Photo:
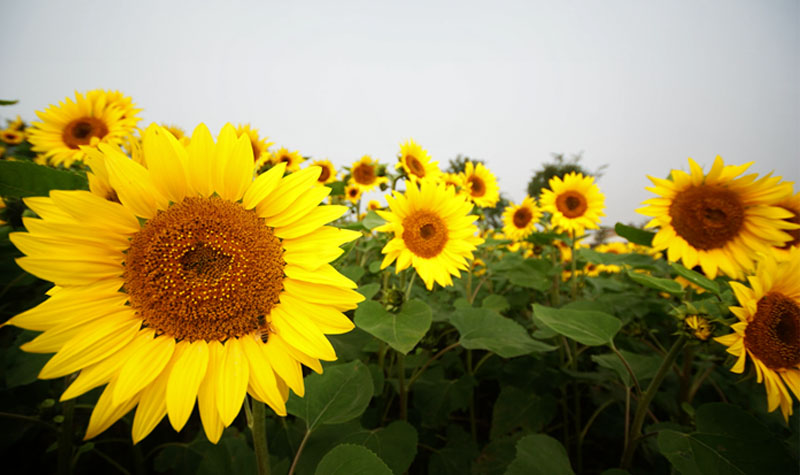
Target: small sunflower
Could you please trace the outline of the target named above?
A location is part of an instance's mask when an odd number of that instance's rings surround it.
[[[470,201],[480,208],[494,207],[499,199],[499,190],[496,178],[489,170],[480,163],[474,164],[468,161],[462,174],[463,192]]]
[[[0,131],[0,140],[10,145],[16,145],[20,144],[24,140],[25,136],[24,132],[16,129],[8,128]]]
[[[373,210],[371,211],[379,210],[383,208],[383,206],[379,201],[375,200],[370,200],[367,205],[367,210]]]
[[[194,129],[189,148],[183,148],[169,132],[153,124],[142,137],[146,168],[110,146],[101,145],[109,181],[120,200],[114,203],[87,191],[52,191],[49,197],[25,198],[25,202],[41,219],[24,218],[28,232],[11,233],[11,241],[26,255],[16,260],[21,268],[55,284],[47,301],[10,319],[9,324],[44,332],[22,347],[34,353],[55,353],[38,375],[45,380],[80,372],[60,398],[65,401],[105,385],[89,421],[85,438],[94,437],[135,407],[131,435],[137,444],[166,416],[177,431],[184,427],[196,403],[207,438],[215,443],[241,410],[246,392],[284,416],[288,390],[304,395],[302,364],[321,373],[320,360],[335,360],[337,355],[325,335],[350,331],[354,325],[342,312],[353,308],[364,298],[352,289],[357,286],[328,264],[343,252],[339,246],[356,238],[359,233],[325,226],[347,210],[342,206],[317,206],[331,189],[317,186],[318,167],[285,176],[282,163],[255,179],[251,143],[226,124],[216,142],[203,124]]]
[[[781,253],[787,253],[789,248],[796,247],[800,247],[800,190],[796,194],[788,196],[784,199],[777,203],[777,206],[793,213],[793,216],[788,218],[784,218],[785,221],[794,225],[798,226],[797,228],[784,230],[793,238],[778,248]]]
[[[320,175],[318,179],[318,183],[322,184],[326,184],[334,182],[337,180],[337,172],[335,167],[333,163],[326,159],[321,160],[316,160],[312,162],[311,166],[318,166],[322,169]]]
[[[442,173],[438,166],[438,162],[431,162],[428,152],[416,143],[413,139],[410,139],[401,146],[399,161],[396,165],[396,169],[403,169],[410,181],[416,183],[424,180],[437,181],[441,178]]]
[[[737,282],[730,283],[740,305],[729,308],[740,321],[730,326],[734,333],[714,339],[728,347],[727,352],[739,358],[730,371],[742,374],[748,356],[754,365],[758,383],[764,382],[768,404],[768,410],[772,411],[779,407],[786,421],[792,413],[792,401],[789,390],[800,400],[800,279],[800,248],[790,248],[788,261],[778,262],[771,254],[759,262],[755,275],[748,278],[751,288]]]
[[[372,159],[369,155],[365,155],[358,161],[353,164],[351,168],[351,174],[350,183],[359,187],[362,191],[367,192],[380,185],[388,182],[388,178],[384,176],[379,176],[378,171],[379,165],[377,161]]]
[[[361,200],[362,191],[360,187],[354,184],[347,184],[344,190],[346,199],[354,204],[359,202],[360,198]]]
[[[542,191],[540,201],[542,209],[552,214],[551,222],[558,230],[570,233],[573,237],[583,235],[586,229],[598,229],[600,218],[604,215],[604,196],[594,182],[594,177],[584,175],[580,173],[570,172],[562,178],[556,176],[550,179],[549,188]]]
[[[696,315],[690,315],[685,318],[684,322],[695,338],[702,341],[707,341],[710,336],[711,336],[713,329],[708,320],[704,317]]]
[[[21,130],[25,129],[25,124],[23,120],[20,115],[17,115],[16,119],[13,120],[8,122],[8,127],[6,128],[13,130]]]
[[[278,151],[271,155],[270,159],[273,165],[276,165],[280,163],[286,163],[286,171],[291,173],[299,170],[301,165],[306,159],[297,151],[290,151],[286,148],[282,147]]]
[[[441,177],[441,181],[448,187],[452,187],[458,191],[464,186],[463,182],[463,178],[461,174],[457,173],[443,173]]]
[[[51,105],[45,112],[36,112],[42,122],[34,122],[28,130],[28,139],[32,146],[32,151],[37,152],[52,165],[68,167],[83,160],[87,154],[80,147],[85,146],[96,147],[101,143],[121,145],[126,138],[132,135],[139,119],[137,115],[139,111],[128,98],[115,91],[91,90],[84,95],[76,92],[75,102],[68,98],[57,106]]]
[[[187,146],[189,143],[189,138],[181,127],[174,125],[165,124],[161,124],[161,126],[173,135],[182,145]]]
[[[389,211],[375,211],[388,222],[374,229],[381,232],[393,232],[394,236],[381,251],[385,254],[381,267],[386,268],[396,260],[396,273],[413,265],[429,291],[435,282],[444,287],[452,284],[451,275],[459,277],[461,270],[468,270],[467,261],[473,259],[473,252],[484,240],[477,236],[476,216],[468,215],[472,205],[442,184],[431,182],[423,182],[418,186],[410,182],[405,193],[393,192],[393,196],[387,196]]]
[[[515,205],[513,202],[504,210],[502,219],[504,224],[503,231],[505,235],[514,240],[523,240],[535,230],[535,226],[542,214],[534,199],[526,196],[520,205]]]
[[[265,164],[270,161],[270,153],[267,151],[274,142],[269,142],[267,137],[260,137],[257,129],[252,128],[248,123],[244,125],[238,125],[236,128],[237,136],[247,136],[250,141],[254,158],[255,168],[257,171]]]
[[[685,267],[692,268],[699,265],[709,278],[714,279],[719,271],[735,279],[741,279],[745,272],[753,269],[753,257],[759,252],[768,252],[771,246],[780,247],[792,237],[782,230],[796,229],[797,225],[782,220],[793,217],[791,212],[776,205],[792,193],[791,183],[779,183],[780,177],[767,176],[757,180],[755,174],[740,176],[753,162],[740,166],[724,165],[722,158],[718,156],[707,175],[694,160],[689,159],[691,174],[678,170],[672,170],[670,180],[648,177],[656,187],[646,189],[660,196],[643,201],[646,207],[638,209],[639,213],[654,218],[645,226],[659,228],[651,246],[657,250],[667,250],[668,261],[681,261]]]

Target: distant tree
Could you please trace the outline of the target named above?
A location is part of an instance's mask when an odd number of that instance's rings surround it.
[[[571,172],[581,173],[585,176],[592,176],[599,178],[607,165],[603,165],[597,170],[593,172],[587,170],[579,163],[583,156],[583,152],[579,152],[566,159],[564,153],[552,153],[553,161],[542,165],[542,168],[536,171],[529,182],[527,188],[528,195],[537,199],[543,189],[548,188],[550,179],[557,176],[561,178],[565,175]]]
[[[464,172],[467,162],[479,163],[485,166],[485,162],[483,160],[475,159],[470,158],[470,157],[459,154],[455,158],[448,161],[448,167],[444,171],[448,173],[460,173]]]

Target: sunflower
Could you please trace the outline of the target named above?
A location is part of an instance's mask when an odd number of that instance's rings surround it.
[[[586,229],[595,229],[599,227],[600,217],[604,216],[604,196],[594,182],[594,177],[584,175],[580,173],[570,172],[562,178],[556,176],[549,180],[549,189],[544,189],[541,194],[540,203],[543,210],[552,214],[551,223],[560,231],[567,232],[573,237],[583,235]]]
[[[514,240],[523,240],[535,230],[535,226],[542,214],[534,199],[526,196],[520,205],[515,205],[513,202],[504,210],[502,218],[504,224],[503,231],[505,235]]]
[[[759,252],[768,252],[771,246],[781,246],[792,238],[782,229],[794,229],[798,226],[783,220],[792,217],[793,213],[775,205],[781,200],[791,195],[791,183],[779,183],[780,177],[767,176],[757,180],[755,174],[739,177],[753,162],[740,166],[724,165],[722,157],[717,157],[707,176],[693,159],[689,159],[691,174],[678,170],[672,170],[670,180],[648,177],[656,187],[646,189],[660,196],[643,201],[647,206],[636,211],[653,218],[646,226],[660,228],[651,244],[655,250],[667,250],[668,261],[680,261],[689,269],[699,265],[709,278],[714,279],[719,271],[735,279],[741,280],[744,272],[753,269],[753,257]]]
[[[21,143],[24,139],[24,133],[18,130],[10,128],[0,131],[0,140],[8,144],[13,145],[17,145]]]
[[[793,216],[788,218],[784,218],[785,221],[798,226],[797,228],[791,229],[787,229],[786,232],[790,235],[792,239],[784,243],[779,249],[781,254],[787,253],[789,248],[796,247],[800,247],[800,190],[796,194],[788,196],[776,204],[777,206],[793,213]]]
[[[375,200],[370,200],[367,205],[367,210],[373,210],[371,211],[379,210],[383,208],[382,204],[379,201]]]
[[[334,182],[337,180],[337,172],[335,166],[328,160],[324,159],[322,160],[316,160],[312,162],[311,166],[318,166],[321,168],[321,172],[317,182],[320,184],[326,184]]]
[[[369,155],[365,155],[358,161],[353,164],[351,168],[351,174],[350,183],[359,187],[362,191],[367,192],[380,185],[388,182],[388,178],[384,176],[378,176],[378,171],[379,165],[377,161],[372,159]]]
[[[76,100],[66,99],[57,106],[52,105],[45,111],[36,113],[43,122],[34,122],[28,130],[28,139],[32,146],[32,151],[37,152],[52,165],[68,167],[83,160],[86,155],[81,146],[97,147],[100,143],[121,145],[126,137],[131,136],[139,119],[136,115],[139,111],[129,99],[116,92],[108,92],[101,90],[91,90],[84,95],[76,92]]]
[[[702,341],[707,341],[713,331],[712,326],[706,318],[698,315],[689,315],[684,320],[685,324],[695,338]]]
[[[472,202],[479,207],[494,207],[499,199],[499,190],[495,176],[485,167],[480,163],[473,164],[473,162],[467,161],[461,178],[463,185],[462,193]]]
[[[423,180],[437,181],[441,178],[442,173],[438,166],[438,162],[431,162],[428,152],[418,145],[413,139],[410,139],[401,146],[399,161],[396,165],[396,169],[403,169],[406,175],[412,182],[417,183]]]
[[[344,190],[346,199],[354,204],[359,202],[360,198],[361,200],[362,191],[360,187],[354,184],[347,184]]]
[[[270,161],[270,154],[268,150],[273,143],[268,141],[268,137],[260,137],[257,129],[251,128],[249,124],[239,125],[236,128],[237,136],[247,136],[250,141],[254,157],[255,169],[257,171],[266,163]],[[293,172],[297,170],[289,170]],[[299,163],[297,165],[299,168]]]
[[[441,181],[448,187],[452,187],[458,191],[463,187],[463,178],[461,174],[457,173],[443,173],[441,176]]]
[[[255,178],[252,148],[246,137],[238,138],[230,123],[223,128],[216,143],[203,124],[195,129],[187,150],[166,130],[153,124],[144,134],[143,147],[148,169],[118,152],[114,147],[101,145],[110,182],[118,194],[120,203],[110,202],[87,191],[52,191],[49,197],[26,198],[26,203],[41,219],[25,218],[27,232],[13,233],[10,240],[26,255],[16,261],[23,269],[55,284],[47,301],[11,319],[9,323],[43,333],[22,347],[28,352],[55,353],[38,375],[45,380],[80,372],[60,398],[71,399],[101,385],[106,385],[89,420],[86,438],[94,437],[136,406],[132,429],[134,444],[144,438],[166,414],[176,431],[184,427],[196,402],[206,435],[213,443],[240,412],[246,393],[284,415],[289,388],[301,397],[304,393],[301,363],[321,373],[320,360],[336,360],[336,353],[324,334],[344,333],[354,326],[342,312],[354,308],[364,298],[353,290],[357,286],[327,263],[341,255],[340,245],[356,238],[358,233],[324,225],[347,211],[344,206],[317,206],[331,190],[315,185],[320,170],[316,167],[283,177],[284,163]]]
[[[381,250],[385,255],[381,267],[386,268],[396,260],[396,273],[412,265],[423,280],[428,290],[432,290],[434,282],[444,287],[452,284],[451,275],[460,276],[459,270],[468,270],[467,261],[473,258],[472,251],[484,241],[476,235],[478,229],[474,223],[476,216],[468,215],[472,205],[441,183],[423,182],[418,186],[410,182],[405,193],[393,192],[393,196],[386,196],[390,211],[375,211],[388,222],[374,229],[381,232],[394,232],[394,238]]]
[[[165,124],[161,124],[161,126],[173,135],[182,145],[187,146],[189,143],[189,138],[181,127],[174,125]]]
[[[800,248],[794,247],[789,250],[789,260],[779,262],[771,255],[766,256],[759,262],[755,275],[748,278],[751,288],[737,282],[730,282],[731,286],[741,306],[729,308],[740,321],[730,326],[734,333],[715,338],[717,342],[726,345],[728,353],[738,357],[731,371],[742,374],[748,355],[755,366],[758,383],[764,382],[770,412],[779,407],[786,421],[792,413],[792,401],[789,390],[800,399],[800,281],[797,277],[800,273]]]
[[[291,173],[299,170],[301,165],[306,159],[297,151],[290,152],[287,148],[281,147],[278,151],[271,155],[270,159],[273,165],[276,165],[282,163],[286,163],[286,171]]]
[[[13,130],[22,130],[25,128],[25,124],[23,120],[20,115],[17,115],[16,119],[12,120],[14,121],[9,120],[8,123],[8,127],[6,128]]]

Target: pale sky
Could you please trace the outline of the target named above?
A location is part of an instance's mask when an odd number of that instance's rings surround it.
[[[485,160],[507,198],[520,202],[532,173],[555,152],[584,154],[583,166],[592,169],[609,164],[598,184],[606,197],[606,226],[619,221],[644,221],[634,210],[649,196],[647,175],[666,176],[671,168],[688,168],[687,157],[692,157],[707,169],[717,154],[733,165],[755,160],[750,171],[775,173],[800,183],[800,1],[534,1],[500,2],[366,1],[228,2],[221,4],[196,1],[86,2],[5,1],[0,36],[4,48],[0,97],[20,100],[18,106],[0,108],[0,118],[36,119],[34,112],[80,92],[98,88],[122,90],[143,109],[141,126],[154,122],[176,124],[190,131],[200,121],[216,132],[226,122],[249,123],[276,143],[315,158],[329,158],[338,166],[349,165],[366,153],[393,166],[401,142],[412,136],[444,167],[458,153]]]

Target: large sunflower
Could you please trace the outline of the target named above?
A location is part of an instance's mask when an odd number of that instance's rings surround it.
[[[235,128],[238,136],[246,136],[249,138],[253,152],[255,167],[256,172],[266,163],[270,160],[270,153],[267,151],[274,142],[269,142],[267,137],[260,137],[257,129],[253,128],[249,124],[239,125]]]
[[[484,240],[476,235],[478,230],[474,223],[476,216],[469,215],[472,205],[455,194],[454,189],[438,183],[422,182],[419,187],[410,182],[405,193],[393,192],[393,196],[386,196],[390,211],[375,211],[388,222],[374,229],[383,232],[394,232],[394,237],[381,251],[386,254],[380,268],[386,268],[396,260],[396,273],[413,265],[429,290],[433,288],[434,281],[442,286],[452,285],[451,275],[460,276],[459,271],[468,269],[467,261],[473,258],[472,252]]]
[[[74,163],[82,161],[86,155],[81,146],[97,147],[100,143],[121,145],[133,132],[139,120],[137,114],[140,110],[136,108],[129,98],[116,91],[92,90],[85,95],[76,92],[76,100],[66,99],[57,106],[52,105],[43,112],[36,111],[42,122],[33,122],[31,127],[27,130],[28,138],[34,152],[39,152],[41,156],[55,166],[69,167]]]
[[[656,250],[667,250],[668,261],[681,261],[688,269],[700,265],[707,276],[713,280],[719,271],[739,281],[745,272],[753,269],[753,257],[759,252],[768,252],[771,246],[781,246],[792,237],[782,229],[792,229],[798,226],[782,219],[793,217],[793,213],[775,205],[792,193],[791,183],[779,183],[780,177],[767,176],[757,180],[755,174],[739,176],[751,165],[725,166],[721,157],[717,157],[707,176],[694,160],[689,159],[691,174],[678,170],[672,170],[670,179],[648,177],[656,186],[647,189],[660,196],[642,202],[648,206],[636,210],[640,213],[653,218],[645,227],[659,227],[652,244]]]
[[[786,421],[792,413],[792,401],[789,390],[800,400],[800,279],[800,248],[791,248],[788,261],[777,262],[773,255],[766,256],[759,264],[755,275],[748,278],[752,289],[738,282],[731,282],[731,286],[741,306],[729,308],[740,320],[731,326],[733,333],[714,339],[728,347],[727,351],[738,358],[731,371],[742,374],[748,355],[755,366],[758,383],[763,382],[767,393],[768,410],[772,411],[779,407]]]
[[[333,163],[326,159],[321,160],[316,160],[311,163],[311,166],[317,166],[321,168],[321,172],[318,178],[318,184],[326,184],[334,182],[337,180],[337,172],[335,167]]]
[[[482,208],[489,207],[494,207],[499,199],[499,190],[496,178],[489,170],[480,163],[474,164],[468,160],[465,165],[465,169],[462,174],[463,192],[467,198],[477,206]]]
[[[604,196],[594,182],[594,177],[584,175],[580,173],[570,172],[562,178],[555,176],[549,180],[549,189],[542,190],[540,200],[541,209],[552,214],[551,224],[560,231],[569,232],[573,237],[583,235],[586,229],[598,229],[600,218],[604,215]]]
[[[324,226],[347,210],[342,206],[317,206],[331,189],[315,185],[320,168],[314,167],[285,177],[282,163],[255,179],[251,143],[226,124],[216,144],[205,125],[196,127],[187,150],[165,129],[152,125],[142,138],[147,169],[111,147],[102,146],[110,182],[121,203],[108,201],[87,191],[52,191],[49,197],[27,198],[26,203],[41,219],[25,218],[26,232],[12,234],[11,240],[26,256],[17,260],[23,269],[55,284],[48,301],[9,320],[12,325],[45,332],[23,346],[26,351],[55,354],[38,375],[45,380],[80,372],[60,399],[72,399],[95,387],[106,385],[89,420],[86,438],[95,436],[136,406],[132,429],[134,443],[145,437],[166,414],[176,431],[183,427],[197,402],[206,437],[214,443],[240,411],[246,392],[284,416],[289,387],[301,397],[304,391],[301,363],[320,373],[320,360],[334,360],[337,356],[324,334],[347,332],[354,324],[341,313],[364,299],[353,290],[356,286],[327,263],[343,253],[338,246],[355,238],[359,233]]]
[[[402,169],[411,182],[417,183],[421,181],[438,181],[442,173],[438,166],[438,162],[430,162],[431,158],[426,150],[425,150],[412,139],[410,139],[401,145],[399,161],[396,165],[396,169]]]
[[[306,159],[297,151],[290,151],[286,148],[282,147],[270,157],[271,162],[275,165],[282,163],[286,163],[286,172],[295,172],[299,170],[301,165]]]
[[[504,211],[502,217],[504,225],[503,229],[503,233],[511,239],[518,241],[524,239],[535,230],[535,225],[541,217],[542,213],[533,198],[526,196],[523,200],[520,205],[516,205],[512,202]]]
[[[359,187],[362,191],[367,192],[380,185],[388,182],[388,178],[384,176],[378,176],[379,163],[368,155],[366,155],[352,165],[350,183]]]

